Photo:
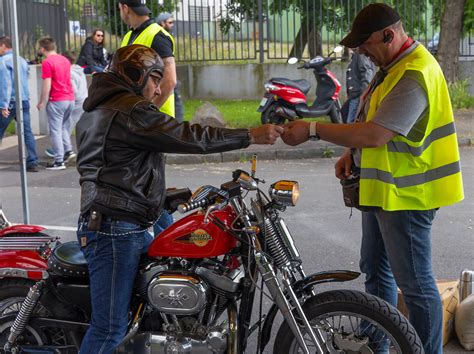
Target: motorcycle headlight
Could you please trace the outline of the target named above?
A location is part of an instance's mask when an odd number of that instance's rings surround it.
[[[287,206],[295,206],[298,200],[300,195],[298,182],[294,181],[282,180],[277,182],[276,182],[270,186],[269,190],[269,194],[272,199],[282,205]]]

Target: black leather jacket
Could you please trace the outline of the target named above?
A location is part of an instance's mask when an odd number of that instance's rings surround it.
[[[179,123],[174,119],[158,111],[151,102],[136,94],[113,73],[94,74],[84,106],[85,111],[76,127],[76,136],[78,149],[77,168],[80,174],[81,193],[81,215],[93,209],[118,220],[148,225],[159,216],[164,201],[165,181],[165,166],[164,153],[197,153],[202,154],[226,151],[247,147],[250,143],[248,129],[223,129]]]
[[[365,91],[375,74],[375,66],[369,58],[364,55],[354,53],[348,66],[346,73],[346,87],[348,99],[352,99],[358,97]]]
[[[98,66],[104,68],[107,66],[107,61],[104,55],[104,49],[102,45],[98,45],[94,44],[93,40],[89,36],[86,41],[82,47],[78,58],[76,64],[80,66]]]

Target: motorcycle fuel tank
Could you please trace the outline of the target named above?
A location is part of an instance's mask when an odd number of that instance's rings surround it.
[[[235,247],[237,240],[229,233],[222,230],[213,223],[212,219],[205,222],[205,212],[196,212],[179,220],[163,231],[152,243],[149,248],[148,253],[149,257],[171,257],[194,258],[203,258],[214,257],[225,254]],[[236,217],[235,212],[229,206],[221,210],[212,213],[213,217],[217,218],[229,228]]]

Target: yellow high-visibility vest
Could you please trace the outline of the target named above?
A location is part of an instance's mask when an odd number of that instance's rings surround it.
[[[173,37],[166,30],[156,23],[152,23],[145,29],[139,34],[132,44],[140,44],[149,47],[151,47],[155,35],[162,31],[171,41],[173,45],[173,55],[174,53],[174,46],[175,46]],[[175,108],[174,93],[172,93],[160,108],[160,111],[174,118],[175,116]],[[127,46],[131,35],[133,31],[128,31],[125,35],[121,43],[121,47]]]
[[[417,71],[422,82],[420,82],[426,93],[429,106],[429,111],[423,138],[419,141],[414,142],[400,135],[396,136],[385,145],[375,148],[363,148],[361,158],[360,205],[377,206],[389,211],[402,210],[427,210],[456,203],[464,198],[457,137],[455,131],[453,112],[446,83],[441,69],[435,59],[422,45],[418,45],[413,51],[390,68],[384,80],[373,92],[366,121],[371,120],[385,97],[402,77],[406,71]]]

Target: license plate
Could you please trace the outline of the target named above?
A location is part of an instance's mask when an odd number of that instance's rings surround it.
[[[263,97],[261,101],[259,106],[262,107],[267,103],[268,99],[267,97]]]

